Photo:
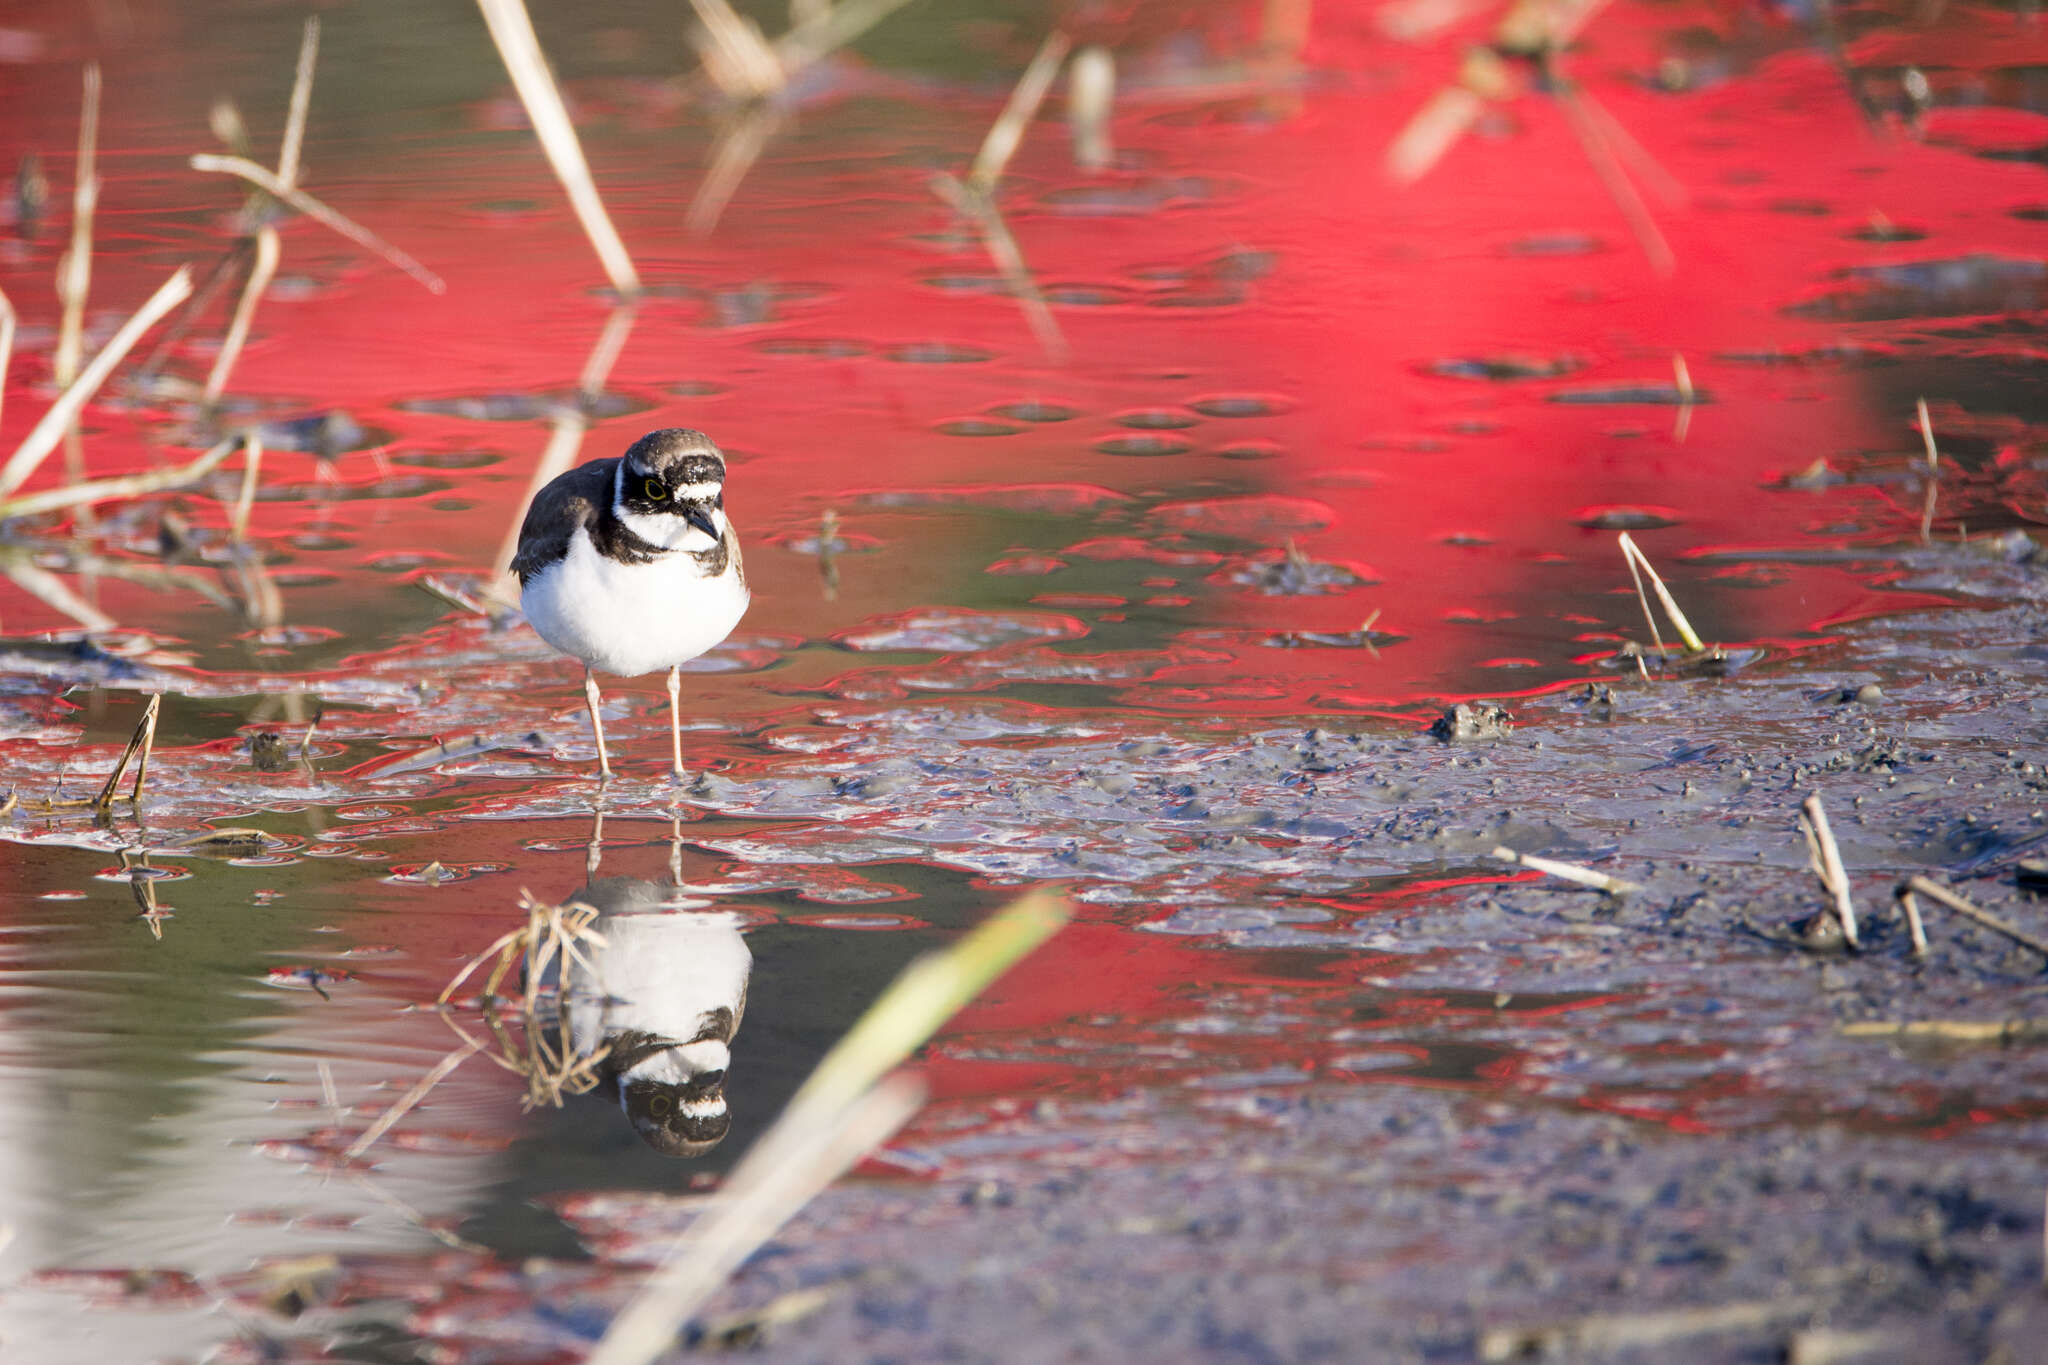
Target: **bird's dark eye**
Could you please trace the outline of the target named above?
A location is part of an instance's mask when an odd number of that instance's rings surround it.
[[[663,500],[666,495],[666,488],[659,480],[652,478],[647,478],[643,486],[646,495],[650,500],[657,501]]]

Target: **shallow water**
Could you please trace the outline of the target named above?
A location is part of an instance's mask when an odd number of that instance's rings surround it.
[[[599,394],[576,385],[615,312],[472,10],[453,2],[325,10],[305,184],[445,277],[444,295],[296,219],[222,418],[261,425],[267,453],[250,528],[268,590],[224,530],[236,465],[189,493],[10,523],[6,542],[115,622],[86,638],[58,607],[0,580],[0,771],[22,801],[0,820],[1,1338],[50,1360],[252,1357],[558,1359],[598,1332],[678,1191],[709,1189],[895,970],[1029,884],[1065,883],[1080,920],[941,1035],[926,1059],[934,1105],[734,1291],[856,1285],[783,1343],[792,1355],[1012,1355],[1034,1307],[1000,1294],[977,1329],[957,1269],[1003,1239],[1053,1293],[1103,1296],[1043,1339],[1046,1356],[1342,1357],[1347,1321],[1398,1318],[1387,1349],[1469,1359],[1490,1322],[1767,1295],[1804,1272],[1772,1190],[1728,1196],[1713,1171],[1779,1164],[1856,1211],[1856,1233],[1808,1209],[1798,1230],[1852,1243],[1926,1301],[1801,1284],[1823,1311],[1989,1349],[2038,1239],[2041,1068],[2025,1050],[1927,1054],[1834,1035],[1855,1018],[2023,1015],[2040,991],[2027,964],[1969,937],[1908,976],[1899,924],[1875,908],[1871,955],[1817,967],[1784,927],[1817,908],[1790,812],[1819,785],[1873,906],[1906,871],[1971,873],[1990,897],[2040,832],[2039,574],[1989,538],[2045,518],[2034,28],[1999,9],[1857,9],[1832,43],[1791,16],[1693,4],[1614,7],[1590,27],[1570,69],[1686,192],[1650,208],[1677,265],[1660,275],[1549,95],[1500,104],[1415,186],[1381,176],[1385,148],[1485,23],[1410,47],[1363,7],[1317,6],[1298,62],[1256,62],[1256,6],[1145,6],[1058,16],[1120,61],[1112,169],[1079,171],[1057,115],[1033,124],[998,197],[1071,354],[1042,346],[999,271],[926,182],[964,166],[1053,15],[1006,4],[907,13],[804,79],[709,236],[684,221],[730,115],[685,79],[673,5],[537,15],[607,203],[649,287]],[[0,236],[0,285],[23,315],[0,436],[11,451],[47,404],[81,60],[108,74],[88,337],[97,343],[180,261],[209,265],[234,241],[238,189],[183,167],[227,93],[266,147],[280,126],[300,14],[225,2],[194,8],[17,6],[2,32],[5,164],[39,153],[53,187],[49,221]],[[753,962],[719,1146],[679,1164],[654,1153],[602,1094],[526,1109],[521,1078],[473,1058],[356,1164],[341,1151],[457,1042],[430,1003],[460,965],[521,920],[520,892],[558,902],[583,887],[595,838],[605,875],[639,877],[742,920]],[[450,606],[486,577],[566,414],[594,459],[661,425],[701,425],[727,448],[754,608],[686,677],[688,786],[671,785],[659,680],[608,681],[606,727],[621,774],[598,802],[578,673],[519,623]],[[121,377],[84,422],[94,476],[185,460],[213,438],[189,399]],[[1733,676],[1647,684],[1617,650],[1647,635],[1615,539],[1641,543]],[[93,790],[156,692],[164,697],[146,800],[103,821],[37,804]],[[1974,1288],[1943,1308],[1882,1227],[1932,1217],[1972,1245]],[[1498,844],[1611,868],[1650,887],[1621,905],[1536,887],[1488,856]],[[1554,1212],[1574,1188],[1610,1188],[1620,1150],[1669,1175],[1667,1202],[1625,1188],[1592,1249]],[[1519,728],[1497,744],[1442,745],[1422,733],[1447,702],[1510,699]],[[162,375],[201,380],[225,323],[225,295],[161,359]],[[331,1253],[305,1320],[276,1312],[278,1262]],[[1927,548],[1918,398],[1944,452]],[[1482,1210],[1523,1231],[1528,1254],[1503,1265]],[[1278,1209],[1331,1248],[1296,1256]],[[1203,1276],[1257,1280],[1218,1308]],[[1833,697],[1877,679],[1881,709]]]

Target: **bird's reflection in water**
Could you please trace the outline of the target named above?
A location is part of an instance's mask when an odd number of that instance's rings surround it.
[[[725,1137],[731,1122],[723,1089],[733,1039],[743,1015],[752,960],[735,913],[699,908],[672,889],[631,877],[610,877],[589,883],[572,898],[600,912],[590,926],[604,941],[582,946],[592,971],[575,971],[561,1005],[563,1039],[575,1057],[603,1054],[598,1064],[601,1093],[615,1094],[637,1133],[655,1150],[678,1158],[704,1154]]]
[[[592,1059],[598,1093],[616,1099],[639,1136],[658,1152],[675,1157],[698,1157],[719,1144],[731,1126],[724,1088],[733,1039],[744,1013],[753,958],[741,933],[743,918],[679,891],[680,829],[672,830],[669,886],[627,876],[597,877],[604,826],[600,807],[590,843],[586,885],[564,900],[596,911],[588,926],[597,937],[581,939],[559,1009],[557,1043],[571,1062]]]

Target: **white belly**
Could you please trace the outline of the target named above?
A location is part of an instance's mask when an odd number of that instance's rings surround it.
[[[523,589],[522,609],[537,633],[553,647],[607,673],[633,676],[664,670],[698,656],[727,637],[745,612],[749,597],[740,575],[737,545],[723,577],[705,578],[691,555],[678,553],[638,565],[625,565],[598,554],[586,534],[578,532],[563,560],[534,576]]]

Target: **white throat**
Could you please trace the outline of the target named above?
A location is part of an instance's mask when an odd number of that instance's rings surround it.
[[[715,548],[728,526],[723,508],[714,508],[709,515],[720,532],[720,537],[711,537],[682,517],[668,514],[649,515],[630,510],[623,504],[622,493],[625,465],[621,460],[614,477],[613,510],[616,517],[637,536],[661,549],[700,552]],[[689,485],[677,492],[692,496],[706,496],[719,490],[720,484]]]

